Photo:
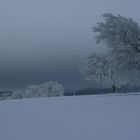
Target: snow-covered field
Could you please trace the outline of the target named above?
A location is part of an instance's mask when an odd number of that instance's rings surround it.
[[[43,98],[35,99],[13,100],[6,100],[0,102],[0,140],[140,140],[140,96],[138,95],[127,96],[109,95],[100,95],[96,96],[87,96],[59,97]]]

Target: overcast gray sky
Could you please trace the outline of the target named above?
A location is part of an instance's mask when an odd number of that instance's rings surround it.
[[[132,17],[135,21],[140,22],[139,9],[140,4],[139,0],[135,0],[131,1],[127,0],[0,0],[0,67],[1,65],[0,74],[0,87],[23,87],[29,84],[36,84],[41,83],[48,80],[59,81],[66,84],[70,85],[71,84],[75,85],[83,82],[79,70],[79,65],[81,65],[83,60],[91,53],[97,51],[102,51],[101,46],[97,46],[94,40],[94,35],[91,31],[91,27],[102,20],[101,16],[103,13],[107,13],[120,14],[127,17]]]

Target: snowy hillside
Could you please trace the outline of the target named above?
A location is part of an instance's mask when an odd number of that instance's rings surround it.
[[[0,140],[140,140],[140,95],[125,96],[113,95],[99,95],[97,96],[90,96],[56,97],[46,98],[32,99],[1,101],[0,104]]]

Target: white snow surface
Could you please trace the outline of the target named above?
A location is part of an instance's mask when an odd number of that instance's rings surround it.
[[[60,97],[55,97],[34,99],[6,100],[0,102],[0,140],[140,140],[140,95],[125,95],[121,96],[117,95],[108,95],[86,96]]]

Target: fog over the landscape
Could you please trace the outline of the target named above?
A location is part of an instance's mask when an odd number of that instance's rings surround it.
[[[101,15],[104,13],[108,13],[119,14],[127,17],[131,17],[140,24],[139,8],[140,2],[137,0],[130,1],[126,0],[59,0],[1,0],[0,3],[0,71],[0,87],[9,88],[13,88],[24,87],[30,84],[37,84],[41,83],[45,81],[57,81],[63,84],[68,88],[68,85],[75,86],[86,84],[82,79],[81,75],[79,71],[79,67],[83,62],[86,57],[93,52],[97,51],[99,52],[104,50],[101,46],[97,45],[94,39],[94,35],[91,27],[102,20]]]

